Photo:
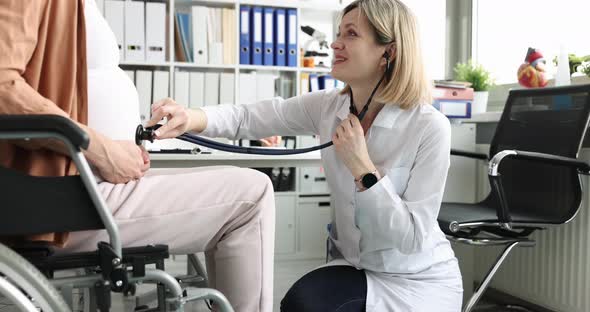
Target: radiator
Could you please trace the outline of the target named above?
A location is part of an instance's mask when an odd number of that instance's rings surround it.
[[[581,208],[578,214],[571,223],[542,231],[536,231],[531,237],[536,240],[536,244],[533,248],[521,247],[513,250],[492,281],[491,287],[506,293],[555,311],[580,312],[590,312],[590,206],[588,202],[588,192],[590,191],[589,178],[583,177],[584,194]],[[475,277],[480,282],[501,249],[498,248],[483,247],[475,247]],[[590,159],[590,153],[584,152],[582,159]]]

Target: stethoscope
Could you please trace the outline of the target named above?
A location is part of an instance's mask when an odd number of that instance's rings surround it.
[[[332,141],[319,145],[311,147],[295,149],[276,149],[268,148],[244,147],[221,143],[199,136],[188,133],[185,133],[175,138],[188,142],[217,150],[234,153],[266,155],[289,155],[300,154],[322,149],[326,148],[334,144]],[[386,51],[383,56],[387,61],[387,65],[386,70],[377,84],[360,113],[358,113],[352,102],[352,89],[349,89],[350,112],[358,116],[359,122],[363,119],[367,112],[373,97],[386,75],[391,70],[390,65],[389,56]],[[157,124],[151,127],[144,128],[141,124],[136,127],[135,139],[136,145],[141,145],[143,140],[147,140],[153,143],[155,136],[154,132],[163,125]]]

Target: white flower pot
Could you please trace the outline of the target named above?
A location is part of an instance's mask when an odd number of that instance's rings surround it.
[[[487,91],[478,91],[474,92],[474,99],[472,105],[472,109],[471,114],[485,113],[487,109],[487,107],[489,92]]]

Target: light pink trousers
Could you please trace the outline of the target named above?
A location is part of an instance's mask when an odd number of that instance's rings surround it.
[[[205,251],[210,286],[219,290],[226,296],[237,312],[271,312],[273,301],[273,268],[275,216],[273,187],[267,176],[255,170],[233,167],[201,167],[186,169],[150,169],[142,179],[124,184],[99,183],[99,189],[112,211],[120,231],[123,247],[153,244],[167,244],[172,254],[184,254]],[[94,250],[98,241],[108,239],[105,231],[73,232],[66,250],[71,251]]]

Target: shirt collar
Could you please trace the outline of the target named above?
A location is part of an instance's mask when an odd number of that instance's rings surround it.
[[[397,105],[386,104],[383,108],[379,113],[375,119],[372,125],[384,128],[393,128],[395,121],[401,112],[401,108]],[[342,120],[346,119],[350,113],[350,110],[348,96],[346,96],[340,107],[336,114],[339,119]]]

